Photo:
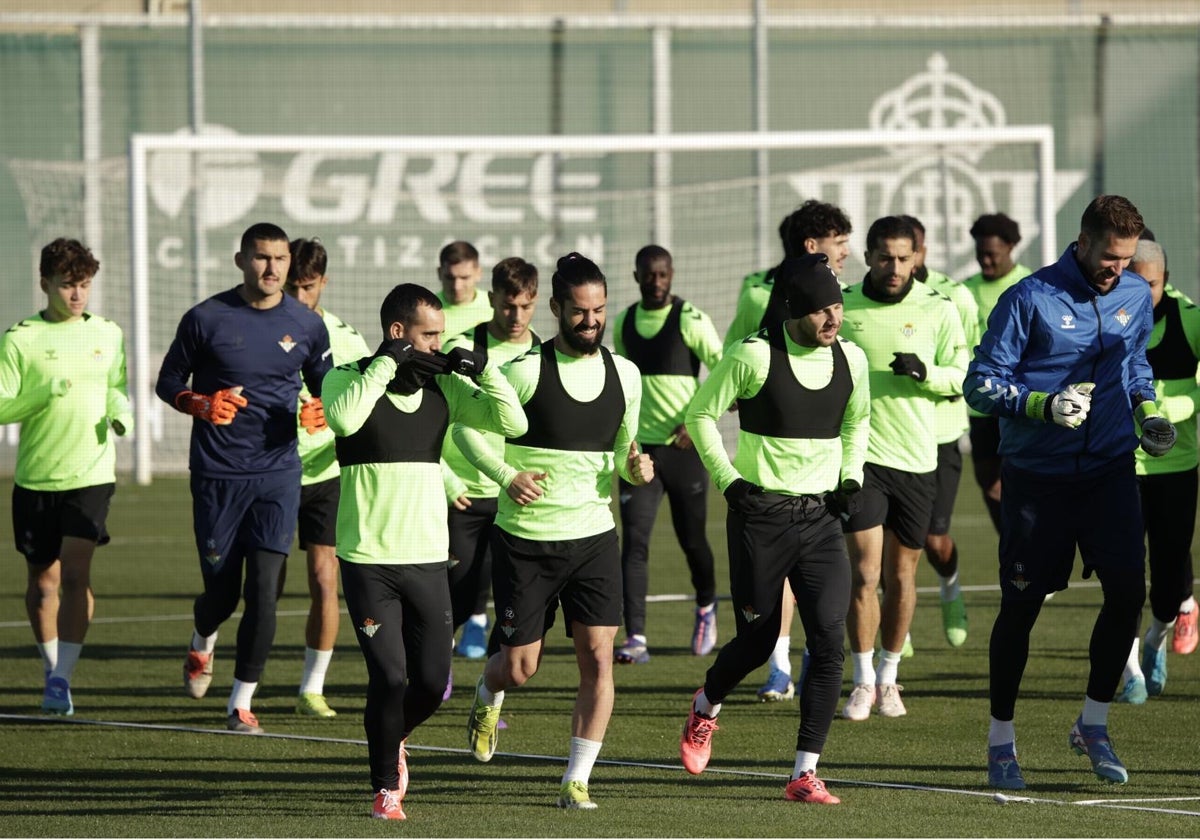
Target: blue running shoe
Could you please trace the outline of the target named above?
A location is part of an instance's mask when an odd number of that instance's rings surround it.
[[[1147,684],[1144,677],[1134,677],[1126,680],[1122,690],[1115,699],[1115,702],[1136,705],[1142,705],[1147,701],[1148,695]]]
[[[74,709],[69,684],[66,680],[60,677],[51,677],[46,681],[41,708],[44,713],[52,715],[69,716],[73,715]]]
[[[1026,786],[1015,753],[1015,742],[1009,742],[1005,745],[988,746],[988,783],[990,787],[1006,790],[1023,790]]]
[[[1091,761],[1094,773],[1100,780],[1122,785],[1128,781],[1128,772],[1114,752],[1105,726],[1084,726],[1078,718],[1069,735],[1069,745],[1078,755],[1087,755]]]
[[[691,643],[693,655],[704,656],[710,653],[715,647],[717,640],[717,607],[715,601],[707,611],[703,611],[698,607],[695,612],[695,620],[693,634]]]
[[[464,625],[457,649],[458,654],[468,659],[476,660],[485,658],[487,650],[487,624],[481,625],[469,619]]]
[[[779,670],[772,668],[765,684],[756,692],[761,702],[777,702],[791,700],[794,696],[794,685],[789,675]]]
[[[1167,671],[1166,648],[1165,643],[1156,650],[1144,645],[1141,663],[1142,669],[1145,675],[1146,691],[1149,696],[1158,696],[1163,693],[1167,680]]]

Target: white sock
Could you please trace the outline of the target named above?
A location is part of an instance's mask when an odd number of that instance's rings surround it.
[[[1174,628],[1174,619],[1169,623],[1164,623],[1155,618],[1153,618],[1145,635],[1144,643],[1146,648],[1155,651],[1161,649],[1166,638],[1168,631]]]
[[[790,660],[789,656],[790,652],[790,635],[779,636],[773,650],[769,661],[772,669],[782,672],[790,676],[791,672]]]
[[[309,693],[321,695],[325,692],[323,688],[328,667],[332,657],[332,649],[324,651],[306,647],[305,652],[305,661],[303,675],[298,693]]]
[[[815,772],[820,755],[819,753],[797,751],[791,779],[797,779],[806,772],[811,771]]]
[[[879,668],[876,678],[876,684],[896,684],[898,676],[898,669],[901,659],[901,652],[892,652],[881,648]]]
[[[1013,742],[1015,751],[1015,732],[1014,721],[1002,721],[992,717],[989,724],[988,741],[988,746],[1002,746]]]
[[[1106,726],[1107,722],[1110,704],[1098,702],[1085,695],[1085,699],[1081,716],[1080,721],[1082,725],[1091,726]]]
[[[503,690],[493,693],[487,688],[486,683],[481,681],[478,686],[478,693],[480,700],[484,705],[491,706],[501,706],[504,700],[505,693]]]
[[[706,717],[713,718],[717,717],[720,712],[722,704],[715,704],[711,703],[702,689],[696,697],[694,704],[694,710],[699,714]]]
[[[862,653],[852,652],[853,676],[853,683],[857,685],[864,684],[873,686],[876,682],[876,672],[873,664],[874,650],[872,649]]]
[[[210,654],[214,651],[218,633],[214,632],[211,636],[202,636],[194,629],[191,645],[191,649],[203,654]]]
[[[227,706],[227,715],[232,715],[236,709],[250,710],[252,698],[257,688],[258,682],[244,682],[235,678]]]
[[[58,677],[70,682],[71,677],[82,650],[82,643],[72,643],[59,640],[57,659],[51,673],[51,677]]]
[[[1125,665],[1123,676],[1126,681],[1136,678],[1144,678],[1144,673],[1140,665],[1139,648],[1139,641],[1136,636],[1132,643],[1130,652]]]
[[[56,638],[41,643],[37,643],[37,648],[45,670],[48,674],[52,672],[57,662],[59,640]]]
[[[469,617],[468,621],[478,626],[485,628],[487,627],[488,619],[486,613],[480,613],[478,614],[474,614]]]
[[[956,570],[950,577],[939,577],[940,594],[942,602],[950,602],[955,600],[960,596],[960,591],[958,571]]]
[[[1196,609],[1197,603],[1194,596],[1189,596],[1180,606],[1178,611],[1181,613],[1190,613]]]
[[[570,749],[567,767],[561,782],[578,781],[587,784],[593,767],[603,742],[589,740],[573,736],[570,741]]]
[[[714,610],[716,606],[716,602],[715,601],[707,605],[697,607],[698,614],[699,613],[702,615],[706,615]]]

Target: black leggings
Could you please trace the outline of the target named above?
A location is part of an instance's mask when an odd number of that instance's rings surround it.
[[[1182,472],[1141,476],[1138,480],[1148,544],[1148,558],[1150,585],[1149,600],[1154,617],[1166,624],[1175,619],[1180,605],[1191,595],[1193,584],[1191,546],[1194,535],[1198,485],[1197,468]]]
[[[351,563],[339,558],[344,598],[367,667],[368,681],[363,727],[367,736],[372,791],[396,789],[398,780],[397,764],[401,742],[440,706],[449,675],[453,632],[446,563],[384,565]]]
[[[735,608],[736,636],[722,648],[706,675],[705,694],[712,703],[720,703],[747,675],[767,661],[780,634],[782,586],[789,581],[804,630],[810,659],[800,690],[800,719],[796,750],[821,753],[834,716],[843,676],[845,618],[849,606],[851,582],[850,567],[840,522],[822,506],[803,510],[799,499],[763,493],[763,509],[744,516],[731,510],[727,520],[732,601]]]
[[[201,567],[206,590],[194,601],[194,621],[197,632],[204,637],[215,633],[221,624],[233,614],[240,600],[244,597],[245,609],[237,631],[237,647],[234,677],[244,682],[256,683],[261,679],[276,630],[276,605],[286,555],[257,548],[245,558],[235,550],[217,568],[202,560]],[[242,578],[243,567],[245,571],[244,586]]]

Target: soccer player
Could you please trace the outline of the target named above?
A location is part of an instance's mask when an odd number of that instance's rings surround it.
[[[1197,367],[1200,362],[1200,309],[1179,296],[1170,285],[1165,252],[1156,241],[1140,240],[1128,270],[1144,277],[1150,287],[1154,321],[1146,356],[1154,375],[1154,388],[1162,416],[1177,426],[1177,444],[1165,455],[1155,458],[1140,449],[1134,455],[1149,551],[1151,621],[1146,631],[1140,662],[1138,638],[1134,638],[1124,672],[1125,684],[1116,702],[1139,704],[1164,692],[1167,676],[1167,634],[1174,627],[1173,651],[1189,654],[1196,644],[1195,622],[1196,608],[1192,593],[1191,544],[1194,533],[1197,496],[1197,471],[1196,410],[1200,389],[1197,385]],[[1190,620],[1192,627],[1180,634],[1180,624]]]
[[[183,668],[183,683],[189,697],[204,698],[213,677],[213,661],[219,626],[233,614],[244,592],[245,606],[238,630],[234,679],[226,709],[227,729],[253,735],[263,732],[250,708],[274,638],[280,578],[292,540],[300,502],[301,463],[297,450],[297,409],[302,380],[312,397],[298,415],[306,431],[325,429],[320,382],[330,367],[330,339],[322,317],[284,292],[291,256],[287,233],[272,223],[256,223],[244,231],[234,261],[243,274],[241,284],[197,304],[185,313],[161,366],[156,387],[158,397],[193,419],[189,459],[195,538],[205,590],[194,600],[194,630]]]
[[[302,471],[298,529],[298,546],[306,552],[307,578],[311,602],[305,628],[305,659],[296,708],[298,714],[323,718],[335,718],[336,712],[328,704],[324,695],[324,684],[338,630],[340,612],[338,598],[338,568],[335,545],[340,481],[333,432],[327,428],[310,434],[301,421],[297,436]],[[370,351],[363,337],[351,326],[319,303],[328,283],[328,254],[320,239],[301,239],[290,242],[291,261],[285,291],[320,316],[328,330],[333,364],[342,364],[368,355]],[[301,386],[299,412],[303,414],[312,397],[307,388]]]
[[[121,329],[113,322],[86,311],[91,288],[100,265],[88,248],[75,239],[58,238],[42,248],[39,265],[40,285],[47,298],[45,309],[12,325],[0,339],[0,423],[21,423],[12,500],[13,531],[17,550],[27,562],[26,609],[46,675],[41,711],[57,715],[74,714],[70,683],[90,623],[94,602],[89,580],[94,548],[110,541],[105,525],[115,486],[115,438],[133,431],[133,419],[127,392],[124,341]]]
[[[736,636],[723,646],[692,701],[680,742],[681,761],[695,775],[707,767],[722,701],[744,677],[767,660],[778,638],[783,589],[791,589],[807,638],[809,661],[801,679],[800,716],[794,767],[784,795],[787,800],[823,804],[840,804],[816,775],[817,763],[835,713],[842,675],[845,619],[850,593],[850,570],[840,516],[857,506],[869,431],[868,363],[860,348],[840,338],[843,293],[824,253],[787,257],[776,270],[775,285],[791,315],[785,322],[773,324],[729,350],[699,390],[686,413],[701,458],[728,502],[727,527],[731,594],[735,606]],[[736,398],[740,428],[735,459],[731,462],[723,445],[716,421]]]
[[[453,630],[446,560],[449,548],[439,459],[448,425],[459,422],[501,434],[518,435],[526,431],[525,417],[510,386],[494,364],[468,348],[439,353],[444,324],[440,301],[422,285],[401,283],[384,298],[380,312],[384,339],[374,355],[335,368],[325,379],[328,421],[335,434],[343,482],[337,517],[337,547],[345,598],[369,675],[363,725],[367,735],[374,818],[404,820],[403,802],[409,782],[405,743],[410,734],[439,707],[449,671]]]
[[[506,690],[525,684],[537,672],[557,603],[561,603],[575,651],[580,680],[574,707],[569,755],[557,802],[562,809],[595,809],[587,789],[591,771],[599,752],[613,706],[613,646],[621,611],[620,555],[611,505],[612,472],[639,486],[653,480],[653,461],[636,447],[642,383],[635,365],[601,346],[606,320],[607,283],[598,265],[576,252],[560,258],[552,280],[551,310],[558,321],[558,335],[509,363],[504,369],[524,407],[530,427],[525,435],[508,435],[503,462],[493,455],[461,424],[452,431],[463,453],[502,487],[492,545],[498,652],[490,657],[479,680],[468,721],[468,744],[477,760],[490,761],[497,745],[497,725]]]
[[[968,625],[965,603],[958,580],[958,552],[956,543],[950,534],[950,524],[962,471],[962,457],[958,442],[968,430],[967,412],[960,394],[935,400],[935,419],[937,448],[936,487],[932,516],[924,546],[926,558],[939,577],[940,602],[944,636],[952,647],[961,647],[967,639]],[[926,267],[926,229],[917,217],[903,215],[916,234],[914,279],[950,298],[959,315],[968,352],[979,342],[978,305],[969,291],[946,275]],[[911,641],[906,638],[906,648],[911,649]]]
[[[844,211],[835,205],[811,198],[782,220],[779,230],[785,257],[824,252],[835,275],[841,276],[849,251],[849,236],[852,231],[851,221]],[[735,314],[725,338],[726,350],[742,339],[773,323],[780,323],[790,316],[778,296],[772,296],[775,268],[749,275],[744,279]],[[767,681],[756,691],[760,700],[766,702],[790,700],[794,695],[794,684],[791,678],[790,649],[790,630],[794,609],[794,601],[785,589],[779,638],[771,656]]]
[[[915,281],[916,233],[906,220],[890,215],[876,220],[867,232],[866,271],[863,282],[846,290],[842,334],[862,348],[870,365],[871,426],[860,510],[845,521],[854,586],[847,620],[853,664],[853,688],[841,714],[851,721],[867,720],[874,706],[884,718],[906,715],[896,675],[916,604],[916,570],[930,525],[937,488],[937,403],[960,393],[968,356],[961,322],[955,306],[943,294]],[[876,633],[882,635],[879,668],[873,666]],[[882,608],[876,594],[882,578],[884,591]]]
[[[1013,261],[1013,249],[1022,240],[1018,223],[1003,213],[980,215],[969,229],[975,243],[976,258],[981,270],[961,283],[974,297],[978,307],[979,321],[978,336],[986,330],[989,316],[1001,294],[1020,280],[1032,273],[1032,269]],[[968,405],[972,464],[976,480],[983,494],[984,501],[996,530],[1000,532],[1001,460],[998,450],[1000,438],[998,417],[976,411]]]
[[[464,457],[450,435],[445,435],[442,456],[452,472],[448,521],[451,562],[449,573],[455,628],[464,627],[457,651],[471,660],[486,657],[488,623],[486,609],[492,586],[490,539],[496,517],[500,487]],[[530,327],[537,305],[538,277],[537,267],[518,257],[508,257],[493,267],[488,301],[492,308],[491,319],[448,340],[444,345],[447,351],[462,347],[480,354],[497,368],[542,342]],[[480,433],[497,458],[503,458],[504,436],[492,433]]]
[[[1145,599],[1143,525],[1132,451],[1138,446],[1135,418],[1141,426],[1141,445],[1150,455],[1166,455],[1177,434],[1154,403],[1153,375],[1145,354],[1154,319],[1149,288],[1139,276],[1123,274],[1135,252],[1144,221],[1134,205],[1122,196],[1101,195],[1085,208],[1078,236],[1056,263],[1036,271],[1000,296],[964,382],[965,397],[975,409],[999,416],[1003,487],[999,571],[1001,602],[990,640],[990,723],[988,735],[988,783],[1003,790],[1025,788],[1015,746],[1014,709],[1028,655],[1030,634],[1047,593],[1066,589],[1078,548],[1086,576],[1098,575],[1104,596],[1089,644],[1090,672],[1082,712],[1070,731],[1069,746],[1090,758],[1096,777],[1115,783],[1126,783],[1129,774],[1112,749],[1106,721]]]
[[[711,370],[721,356],[721,340],[708,315],[671,293],[674,272],[671,254],[659,245],[646,245],[636,254],[634,274],[642,299],[615,317],[613,334],[614,350],[634,362],[641,373],[643,394],[638,429],[639,448],[655,462],[655,480],[639,488],[621,479],[618,490],[622,524],[621,554],[625,618],[628,636],[616,653],[618,663],[637,664],[649,662],[645,624],[650,538],[662,496],[668,496],[674,532],[687,561],[695,594],[696,609],[691,644],[693,655],[709,654],[717,643],[716,586],[713,553],[706,536],[707,506],[709,480],[684,421],[684,412],[697,389],[700,363]]]
[[[441,290],[436,295],[442,304],[445,321],[445,338],[451,338],[476,325],[490,320],[494,315],[487,296],[477,287],[482,274],[478,251],[471,243],[464,241],[453,241],[440,250],[437,274]]]

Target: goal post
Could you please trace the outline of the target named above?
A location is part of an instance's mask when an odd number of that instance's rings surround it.
[[[436,255],[442,244],[459,238],[479,246],[486,288],[492,264],[505,256],[522,256],[539,266],[544,293],[534,327],[543,336],[556,328],[545,304],[556,257],[576,249],[597,260],[609,279],[610,314],[637,300],[632,259],[640,247],[655,241],[673,251],[677,293],[708,313],[722,333],[730,321],[742,276],[769,266],[758,243],[775,241],[778,221],[808,197],[829,201],[845,208],[854,226],[854,248],[875,217],[895,213],[915,214],[927,225],[928,264],[958,278],[975,271],[967,230],[979,213],[1003,211],[1019,220],[1030,259],[1044,265],[1058,258],[1053,128],[1042,125],[960,129],[501,136],[272,136],[219,133],[134,134],[130,139],[128,165],[129,284],[131,388],[139,431],[133,443],[133,469],[138,483],[149,483],[156,472],[185,470],[190,419],[155,404],[154,381],[181,314],[204,296],[238,283],[231,259],[242,230],[260,219],[278,222],[292,237],[320,237],[330,252],[330,287],[322,302],[374,341],[380,300],[398,282],[418,282],[436,289]],[[846,267],[848,283],[861,277],[862,261],[856,257]],[[767,175],[756,167],[756,155],[769,154]]]

